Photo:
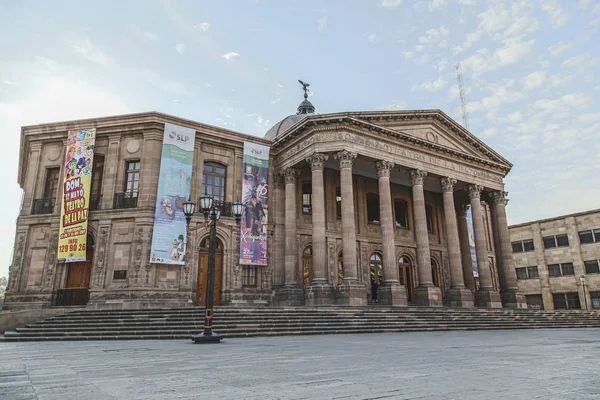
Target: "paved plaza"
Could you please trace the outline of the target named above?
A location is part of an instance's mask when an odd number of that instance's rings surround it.
[[[0,343],[2,358],[0,366],[0,400],[25,399],[309,399],[572,399],[583,400],[600,398],[600,329],[552,330],[447,332],[341,335],[230,339],[216,345],[195,345],[187,341],[129,341]]]

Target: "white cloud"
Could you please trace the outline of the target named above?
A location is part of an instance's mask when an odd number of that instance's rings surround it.
[[[554,27],[560,27],[565,25],[569,18],[567,14],[557,5],[555,1],[551,0],[540,0],[541,9],[547,13],[551,24]]]
[[[600,121],[600,112],[598,113],[594,113],[584,114],[580,115],[579,120],[585,123],[595,122],[596,121]]]
[[[573,109],[585,108],[591,104],[593,99],[590,95],[578,92],[565,95],[558,98],[537,100],[533,105],[534,109],[538,109],[547,114],[554,114],[555,116],[564,117],[569,115]]]
[[[546,71],[537,71],[527,75],[524,79],[523,77],[524,90],[527,91],[534,89],[540,86],[545,82],[546,78]]]
[[[226,60],[230,60],[236,57],[240,56],[240,53],[236,52],[229,52],[222,55],[222,58],[225,58]]]
[[[443,72],[445,69],[448,63],[448,59],[444,57],[434,62],[433,61],[433,65],[438,72]]]
[[[430,82],[426,82],[420,85],[414,85],[412,89],[412,91],[418,91],[422,90],[430,92],[434,92],[438,91],[442,89],[446,86],[447,81],[445,80],[443,76],[438,77],[435,81]]]
[[[431,0],[428,5],[428,7],[429,11],[433,11],[440,8],[445,7],[448,2],[448,0]]]
[[[501,40],[503,45],[490,54],[489,50],[485,48],[480,49],[474,54],[463,61],[462,64],[463,68],[471,70],[474,77],[489,71],[493,71],[509,65],[516,64],[531,53],[533,45],[535,41],[534,39],[527,41],[522,41],[520,37]]]
[[[68,32],[63,36],[64,39],[74,52],[91,61],[100,65],[106,66],[114,64],[114,59],[109,55],[100,50],[92,44],[89,38],[78,34],[74,32]]]
[[[483,138],[495,136],[498,132],[498,129],[495,127],[491,127],[493,128],[488,128],[483,131],[478,135]]]
[[[567,42],[561,41],[557,43],[548,47],[549,54],[553,57],[555,57],[574,46],[574,42]]]
[[[581,65],[585,65],[587,67],[600,65],[600,57],[592,57],[590,53],[585,53],[567,59],[561,64],[568,68],[576,67]]]
[[[377,34],[372,32],[368,33],[365,34],[365,35],[369,41],[369,42],[374,43],[376,43],[378,39]]]
[[[317,30],[321,33],[323,33],[324,32],[327,25],[327,16],[323,16],[317,20]]]
[[[381,0],[380,2],[380,6],[384,8],[395,8],[400,6],[401,5],[402,5],[403,0]]]
[[[384,110],[391,111],[398,110],[402,110],[406,109],[407,103],[406,101],[398,101],[400,102],[395,102],[390,104],[384,105],[379,106],[379,109]]]
[[[445,26],[446,25],[443,25],[437,29],[433,28],[426,31],[424,36],[420,36],[418,39],[419,43],[423,44],[442,39],[448,35],[449,31]]]
[[[181,55],[185,52],[186,46],[184,43],[180,43],[175,46],[175,50]]]
[[[155,71],[150,69],[144,69],[139,72],[139,76],[144,79],[152,85],[164,91],[168,92],[172,94],[183,95],[188,95],[189,93],[184,84],[178,81],[173,80],[163,77]]]
[[[211,25],[210,23],[206,22],[202,22],[200,23],[195,25],[194,28],[199,29],[203,32],[207,32],[210,29]]]

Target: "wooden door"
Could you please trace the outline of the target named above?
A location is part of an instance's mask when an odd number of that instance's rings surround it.
[[[404,285],[407,293],[407,299],[408,303],[412,303],[413,301],[414,288],[413,287],[412,265],[404,257],[400,259],[399,268],[399,274],[400,284]]]
[[[66,288],[89,288],[90,283],[91,271],[92,267],[93,253],[92,246],[89,245],[86,255],[86,261],[70,263],[68,263],[68,272]],[[88,240],[88,244],[90,243]]]
[[[196,304],[201,306],[205,305],[208,274],[208,261],[209,255],[206,253],[200,253],[199,256],[198,272],[197,293]],[[221,304],[222,278],[222,254],[215,254],[215,261],[214,289],[213,300],[213,305],[216,306]]]

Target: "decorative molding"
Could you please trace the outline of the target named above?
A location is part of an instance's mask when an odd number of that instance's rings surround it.
[[[20,273],[24,250],[25,239],[26,235],[24,233],[17,235],[16,243],[16,247],[15,254],[13,259],[13,263],[9,271],[9,282],[8,286],[11,290],[18,289],[20,278]]]
[[[481,193],[484,189],[483,186],[471,184],[472,185],[468,185],[467,190],[469,197],[469,199],[473,200],[474,199],[480,199]]]
[[[283,189],[285,186],[285,181],[282,175],[278,173],[274,173],[273,176],[272,180],[272,184],[275,190],[279,189]],[[279,199],[276,200],[279,201]]]
[[[356,159],[357,155],[356,153],[350,152],[346,150],[344,150],[335,154],[334,157],[335,160],[339,161],[340,167],[341,168],[352,168],[353,164],[353,160]]]
[[[133,139],[129,141],[128,142],[126,146],[126,150],[129,154],[133,154],[137,152],[140,148],[140,143],[138,140],[134,139]]]
[[[53,278],[57,260],[57,252],[59,235],[58,232],[53,233],[48,246],[48,250],[45,268],[46,269],[45,274],[44,282],[42,284],[44,288],[52,288],[52,280]]]
[[[442,189],[443,192],[452,192],[454,191],[454,187],[457,182],[457,180],[453,178],[447,177],[444,177],[440,178],[440,185]]]
[[[311,165],[311,170],[314,171],[323,171],[325,162],[329,159],[329,156],[325,154],[315,152],[310,156],[306,158],[306,162]]]
[[[508,192],[504,191],[495,191],[488,194],[492,202],[493,203],[497,205],[499,204],[503,204],[506,206],[509,201],[508,197]]]
[[[425,177],[428,175],[427,171],[416,169],[415,170],[411,170],[409,174],[411,179],[412,186],[421,185],[423,185]]]
[[[106,248],[108,239],[109,227],[104,227],[99,230],[99,247],[96,264],[96,269],[93,275],[95,278],[95,286],[103,286],[103,276],[104,266],[106,259]]]
[[[375,163],[375,168],[376,166],[378,176],[379,178],[384,177],[389,177],[390,175],[391,170],[393,169],[395,165],[393,162],[383,160]]]
[[[289,184],[295,184],[297,176],[299,176],[300,172],[296,169],[292,168],[288,168],[281,172],[282,175],[285,180],[286,185]]]

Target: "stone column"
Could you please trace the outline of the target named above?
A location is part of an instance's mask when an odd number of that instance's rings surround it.
[[[445,304],[450,306],[471,307],[474,305],[472,292],[464,286],[461,252],[459,241],[457,221],[454,200],[454,187],[457,181],[453,178],[443,177],[440,182],[443,193],[443,197],[444,213],[450,269],[451,286],[444,301]]]
[[[499,246],[496,249],[497,258],[502,261],[496,263],[499,265],[500,293],[502,302],[505,307],[514,308],[525,308],[527,307],[524,295],[518,293],[518,289],[516,277],[515,263],[513,258],[505,207],[508,202],[507,192],[503,191],[490,192],[490,197],[492,201],[492,208],[493,223],[495,227],[494,231],[497,233]]]
[[[273,283],[274,287],[279,287],[283,285],[285,280],[285,197],[285,193],[284,189],[285,185],[283,177],[280,173],[273,174],[274,202],[274,230],[273,242],[274,250],[274,260]]]
[[[433,284],[432,277],[431,257],[430,252],[427,228],[425,202],[423,184],[428,172],[421,170],[411,170],[410,175],[412,181],[413,195],[413,209],[415,233],[417,248],[417,266],[419,281],[419,286],[414,290],[415,304],[427,306],[442,306],[442,301],[441,290]]]
[[[407,306],[407,295],[404,286],[399,284],[398,273],[398,268],[395,249],[395,239],[390,182],[390,173],[394,166],[394,163],[387,161],[380,161],[375,164],[378,173],[378,177],[380,208],[380,218],[382,241],[383,271],[384,279],[383,285],[379,286],[377,292],[377,299],[381,304],[395,306]]]
[[[467,225],[467,219],[466,217],[469,205],[462,205],[458,207],[458,226],[460,241],[461,257],[463,273],[464,284],[471,292],[475,292],[476,290],[475,280],[473,274],[473,262],[471,256],[471,248],[469,242],[469,235]]]
[[[502,308],[502,305],[499,293],[494,290],[492,282],[491,272],[489,267],[483,218],[480,195],[484,187],[477,185],[469,185],[467,189],[470,198],[475,240],[475,244],[480,285],[475,295],[475,304],[480,307]]]
[[[352,153],[345,150],[335,154],[334,158],[339,161],[340,167],[340,171],[342,214],[343,268],[344,278],[342,284],[338,286],[337,301],[340,304],[355,305],[366,305],[367,301],[367,294],[365,286],[358,281],[358,272],[356,248],[356,233],[354,203],[352,173],[353,161],[356,157],[356,153]]]
[[[296,178],[299,174],[298,170],[292,168],[288,168],[282,172],[285,179],[285,277],[284,286],[278,290],[275,302],[280,305],[295,306],[304,304],[304,295],[303,291],[298,284],[297,263],[298,259],[296,227],[297,227],[296,192]]]
[[[329,156],[321,153],[314,153],[305,160],[311,166],[312,176],[312,259],[313,278],[305,291],[305,303],[310,306],[321,305],[328,305],[334,303],[334,294],[332,288],[327,279],[326,225],[325,214],[325,204],[324,181],[323,171],[325,162],[328,160]]]

